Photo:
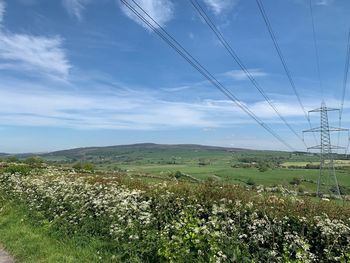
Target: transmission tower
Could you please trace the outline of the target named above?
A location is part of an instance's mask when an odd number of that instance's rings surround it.
[[[337,127],[333,127],[329,126],[328,116],[328,112],[333,111],[339,111],[339,109],[332,108],[328,108],[323,100],[320,108],[309,111],[309,115],[311,113],[320,112],[321,117],[320,120],[320,127],[314,128],[307,130],[303,131],[303,133],[307,132],[320,133],[320,145],[309,147],[308,150],[320,150],[320,170],[319,177],[317,183],[317,191],[316,193],[318,197],[323,197],[327,195],[336,197],[340,199],[340,192],[334,166],[334,157],[332,151],[334,149],[344,149],[344,147],[334,146],[331,143],[331,138],[330,133],[333,132],[348,131],[348,129]]]

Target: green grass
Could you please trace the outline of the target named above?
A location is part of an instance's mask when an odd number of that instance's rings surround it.
[[[299,167],[303,168],[308,164],[315,165],[319,165],[319,161],[317,160],[315,161],[290,161],[282,163],[281,165],[287,167]],[[350,166],[350,160],[334,160],[335,166],[338,167]]]
[[[316,184],[319,174],[319,169],[286,169],[280,168],[270,169],[265,172],[261,172],[256,168],[232,168],[229,164],[217,163],[200,167],[194,164],[164,165],[134,165],[136,164],[128,165],[119,165],[121,167],[129,170],[129,174],[141,174],[152,175],[167,178],[169,174],[178,171],[188,174],[201,180],[205,180],[209,178],[213,178],[222,182],[238,184],[245,184],[250,177],[257,184],[268,186],[281,185],[292,188],[294,187],[290,183],[294,177],[308,180],[312,180],[315,183],[305,182],[301,182],[304,189],[308,191],[316,191]],[[339,184],[350,188],[350,173],[347,171],[336,171]]]
[[[56,238],[48,229],[47,225],[28,217],[29,212],[26,207],[6,201],[0,201],[0,241],[8,252],[15,258],[16,262],[35,263],[56,263],[99,262],[110,262],[107,257],[111,258],[111,255],[107,255],[97,251],[103,251],[104,244],[100,241],[92,238],[76,237],[67,238],[61,236]],[[103,260],[98,259],[101,255]]]

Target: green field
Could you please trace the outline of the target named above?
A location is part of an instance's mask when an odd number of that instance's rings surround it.
[[[177,171],[190,175],[201,180],[205,180],[209,178],[227,183],[240,184],[245,184],[251,178],[255,183],[268,186],[283,185],[289,187],[294,187],[289,183],[295,178],[305,179],[307,180],[311,180],[315,183],[305,182],[300,183],[305,187],[305,190],[312,191],[316,191],[316,184],[319,174],[319,170],[315,169],[286,169],[278,168],[270,169],[264,172],[260,172],[257,168],[232,168],[227,165],[221,165],[217,164],[200,167],[193,165],[183,165],[121,165],[119,166],[129,171],[127,173],[131,175],[135,174],[154,175],[168,179],[169,175]],[[350,187],[350,173],[345,171],[337,171],[337,177],[340,185]]]
[[[304,169],[308,165],[318,166],[319,158],[316,154],[306,153],[296,153],[273,151],[262,151],[195,145],[169,145],[147,144],[138,144],[134,145],[82,148],[56,152],[40,156],[51,163],[70,166],[80,162],[89,162],[94,164],[97,170],[104,172],[119,171],[125,171],[126,175],[133,177],[138,176],[150,182],[158,182],[162,180],[170,180],[177,171],[203,181],[208,179],[220,182],[245,185],[249,180],[255,184],[269,186],[282,185],[289,188],[296,188],[300,186],[310,192],[316,191],[316,184],[319,173],[318,168]],[[335,160],[339,184],[350,189],[350,171],[346,168],[350,166],[350,160],[345,159],[344,156],[337,156],[343,160]],[[296,178],[301,179],[301,185],[295,186],[289,183]],[[265,170],[260,172],[260,166],[267,166]]]
[[[126,176],[133,177],[152,183],[164,180],[173,180],[176,173],[186,175],[180,179],[195,178],[199,181],[212,180],[222,183],[246,185],[248,181],[257,185],[272,186],[280,185],[293,189],[302,189],[309,192],[315,192],[319,171],[318,167],[319,157],[315,154],[301,152],[297,153],[274,151],[261,151],[219,147],[195,145],[170,145],[148,144],[137,144],[133,145],[81,148],[55,152],[39,156],[52,164],[67,167],[71,167],[80,163],[92,163],[99,172],[124,172]],[[335,165],[339,184],[350,192],[350,161],[343,156],[336,156]],[[292,185],[291,182],[296,179],[300,181],[300,185]]]

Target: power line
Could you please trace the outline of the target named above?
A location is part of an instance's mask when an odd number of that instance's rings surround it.
[[[340,111],[339,118],[341,122],[343,112],[344,104],[345,97],[346,91],[347,82],[349,69],[350,53],[350,28],[348,34],[347,49],[346,58],[344,74],[343,85],[342,95]]]
[[[234,60],[239,66],[254,86],[264,98],[270,106],[289,129],[302,141],[306,148],[307,148],[306,144],[302,138],[293,128],[282,115],[262,88],[261,87],[252,75],[233,49],[230,45],[226,40],[223,35],[218,29],[210,18],[205,11],[198,2],[197,0],[190,0],[193,6],[211,29],[228,52]]]
[[[316,36],[315,24],[313,10],[313,5],[312,0],[309,0],[310,14],[312,23],[313,39],[315,49],[316,61],[317,67],[317,71],[319,82],[319,83],[321,90],[322,98],[324,97],[324,93],[321,76],[320,69],[320,64],[319,51]]]
[[[293,151],[295,149],[291,146],[281,137],[269,126],[265,123],[258,117],[244,104],[230,91],[221,83],[203,66],[178,42],[156,21],[136,2],[134,0],[130,0],[135,4],[133,6],[125,0],[121,0],[122,3],[139,18],[153,31],[160,37],[181,56],[193,67],[211,83],[233,102],[253,119],[262,127],[266,130],[289,149]],[[148,18],[148,19],[135,9],[135,7],[142,11]]]
[[[267,28],[270,36],[273,42],[275,48],[283,66],[285,72],[297,99],[301,108],[302,108],[305,117],[308,122],[310,128],[311,130],[312,126],[310,119],[301,99],[296,87],[290,71],[288,67],[282,52],[280,48],[268,17],[266,13],[265,9],[261,0],[256,0],[257,6],[258,4],[259,9],[264,21]],[[313,134],[315,140],[317,144],[317,142],[315,134]]]
[[[347,49],[346,56],[344,73],[343,84],[342,94],[341,101],[340,109],[339,114],[339,127],[341,127],[342,121],[342,116],[344,107],[344,103],[346,91],[348,76],[349,69],[350,55],[350,30],[349,28],[347,44]],[[338,133],[338,145],[339,147],[340,139],[340,133]],[[347,154],[349,146],[349,144],[348,142],[345,154]]]

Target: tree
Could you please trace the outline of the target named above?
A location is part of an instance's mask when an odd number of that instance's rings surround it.
[[[32,156],[25,159],[24,163],[28,164],[31,167],[41,167],[44,162],[44,160],[39,157],[35,156]]]
[[[77,164],[73,165],[73,168],[77,170],[93,171],[95,169],[95,165],[92,163],[75,163]]]
[[[256,185],[256,183],[252,178],[248,178],[247,183],[247,185],[254,186]]]
[[[294,177],[290,182],[291,185],[300,185],[302,181],[302,179],[297,177]]]
[[[267,171],[269,167],[268,166],[264,161],[263,163],[259,163],[258,166],[258,170],[261,172],[266,172]]]

